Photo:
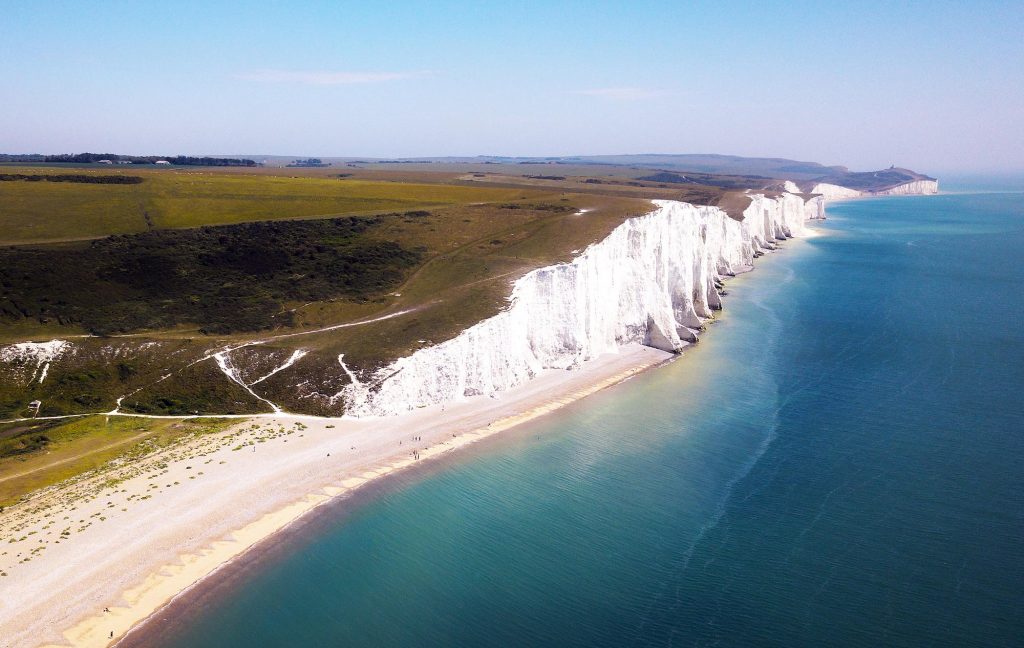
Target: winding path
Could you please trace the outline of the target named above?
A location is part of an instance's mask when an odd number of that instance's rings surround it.
[[[234,371],[230,364],[229,353],[245,347],[262,345],[277,340],[315,334],[346,328],[365,325],[387,320],[420,310],[427,305],[422,305],[413,308],[403,309],[386,315],[304,331],[280,334],[235,345],[228,345],[215,351],[208,352],[198,359],[173,372],[167,374],[155,381],[117,399],[115,408],[110,411],[39,417],[28,417],[0,420],[0,424],[42,420],[57,420],[97,415],[120,416],[159,419],[230,418],[244,419],[265,416],[285,416],[299,418],[331,418],[313,416],[290,414],[272,402],[258,395],[252,390],[252,386],[276,372],[286,368],[299,359],[294,354],[281,366],[262,378],[250,384],[245,383]],[[265,413],[239,415],[221,414],[169,415],[152,415],[120,412],[120,405],[124,398],[145,388],[159,383],[186,368],[213,358],[220,369],[229,379],[242,387],[260,401],[268,403],[274,411]]]

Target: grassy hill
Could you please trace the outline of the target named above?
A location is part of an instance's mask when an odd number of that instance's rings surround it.
[[[576,185],[514,176],[490,183],[470,182],[457,173],[386,172],[339,178],[336,170],[132,170],[137,184],[13,180],[0,182],[0,218],[9,244],[0,248],[0,342],[67,338],[70,350],[43,368],[31,356],[0,364],[0,419],[25,415],[30,401],[41,400],[40,416],[109,411],[123,395],[125,409],[146,413],[245,413],[269,410],[267,398],[293,411],[340,414],[341,402],[329,400],[349,379],[337,359],[342,352],[355,371],[367,371],[427,344],[443,341],[503,308],[513,280],[535,267],[562,260],[604,236],[627,217],[650,211],[640,192],[656,188]],[[247,384],[268,373],[299,351],[301,360],[261,382],[257,396],[225,375],[212,353],[241,346],[230,360]],[[44,167],[5,169],[9,174],[108,177],[117,169],[89,167],[75,169]],[[656,190],[680,198],[688,187]],[[397,313],[403,315],[364,326],[362,322]]]
[[[142,232],[154,229],[183,228],[268,220],[299,219],[422,209],[473,202],[510,200],[518,195],[514,190],[469,188],[450,184],[379,181],[333,177],[245,174],[214,170],[171,169],[149,170],[133,168],[119,174],[142,178],[142,183],[119,185],[77,182],[0,181],[0,245],[62,241]],[[68,174],[67,168],[2,166],[2,174],[53,175]],[[82,176],[110,176],[119,173],[108,169],[101,172],[94,167],[80,170]]]
[[[860,191],[871,192],[880,191],[917,180],[933,180],[936,179],[907,169],[895,168],[871,172],[855,172],[843,171],[802,182],[801,186],[808,190],[815,184],[819,182],[834,184]]]

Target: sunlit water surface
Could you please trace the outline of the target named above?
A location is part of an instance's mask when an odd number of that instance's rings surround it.
[[[1024,402],[1024,194],[986,193],[866,200],[832,206],[821,237],[787,243],[783,252],[760,260],[758,271],[730,282],[726,310],[695,349],[676,361],[424,472],[400,476],[356,505],[337,506],[158,630],[163,648],[282,646],[738,646],[1019,645],[1024,639]]]

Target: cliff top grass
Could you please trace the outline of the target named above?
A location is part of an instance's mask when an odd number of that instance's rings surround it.
[[[522,193],[513,189],[471,188],[451,184],[358,179],[292,174],[231,173],[220,169],[145,169],[116,170],[76,169],[74,174],[89,177],[119,176],[143,179],[132,184],[74,182],[0,181],[0,246],[88,239],[117,234],[133,234],[157,229],[186,228],[257,221],[331,217],[436,208],[441,206],[509,200]],[[37,166],[31,167],[1,166],[3,174],[44,175],[68,175],[68,167]]]
[[[152,333],[156,335],[245,332],[301,325],[331,325],[349,313],[360,316],[376,312],[402,282],[433,257],[480,240],[486,244],[464,249],[460,258],[491,257],[507,243],[532,235],[519,232],[501,239],[514,227],[566,220],[574,236],[548,237],[531,245],[551,253],[519,264],[524,268],[590,244],[608,231],[603,218],[632,198],[667,197],[711,200],[715,193],[702,188],[695,195],[642,187],[583,186],[581,192],[569,182],[536,184],[536,177],[505,178],[490,184],[466,182],[458,174],[390,171],[339,172],[331,169],[120,169],[46,166],[4,167],[0,190],[0,236],[8,245],[0,249],[0,342],[52,335]],[[498,272],[477,271],[417,282],[435,295],[471,277],[473,282],[512,272],[502,262]],[[635,199],[628,213],[643,213],[650,203]],[[583,207],[594,212],[584,221],[567,217]],[[327,309],[310,308],[311,304],[331,304]],[[111,182],[123,176],[133,184]],[[308,315],[324,309],[323,317]]]
[[[0,342],[66,338],[74,349],[49,365],[46,382],[39,382],[41,367],[30,359],[0,366],[0,419],[30,415],[29,402],[41,400],[40,416],[109,411],[121,396],[125,410],[154,414],[243,414],[267,411],[270,405],[228,378],[210,356],[219,349],[244,346],[231,354],[234,368],[248,385],[262,378],[257,393],[289,411],[337,415],[343,404],[333,396],[349,379],[348,369],[365,376],[392,360],[445,340],[505,308],[514,281],[536,267],[569,260],[627,219],[650,211],[653,197],[742,209],[749,200],[722,200],[724,196],[765,187],[766,178],[658,171],[602,165],[474,164],[445,165],[357,165],[323,168],[128,169],[42,165],[0,168],[11,179],[0,181],[0,222],[10,245],[0,248]],[[302,359],[264,379],[300,350]],[[119,174],[140,179],[124,185],[110,180]],[[46,181],[44,174],[60,175],[64,181]]]
[[[68,338],[76,349],[53,363],[43,384],[32,361],[0,367],[0,419],[27,415],[29,401],[42,400],[41,416],[109,411],[118,397],[131,393],[126,409],[157,414],[265,412],[269,406],[226,378],[211,358],[191,365],[220,347],[276,338],[236,354],[238,369],[252,381],[300,349],[308,354],[294,369],[322,381],[324,395],[346,378],[336,358],[342,352],[356,371],[367,371],[428,344],[443,341],[505,307],[512,282],[533,268],[569,259],[629,217],[651,211],[640,186],[576,186],[534,178],[510,178],[494,187],[460,180],[460,174],[391,171],[339,178],[323,169],[132,170],[126,172],[144,179],[134,185],[16,180],[0,182],[0,193],[23,197],[0,210],[0,219],[13,224],[17,245],[0,247],[0,342]],[[261,384],[261,392],[290,410],[333,414],[294,391],[295,371],[284,371]],[[118,169],[64,168],[4,169],[12,173],[109,176]],[[404,315],[365,326],[359,322],[399,312]],[[681,188],[672,187],[670,197],[681,198]]]
[[[307,302],[335,298],[362,300],[381,296],[394,287],[422,260],[421,247],[404,247],[394,241],[368,235],[401,215],[375,216],[246,223],[187,229],[165,229],[79,242],[31,246],[0,247],[0,319],[61,323],[79,326],[94,334],[107,335],[194,325],[206,334],[261,330],[293,323],[291,316],[281,308],[285,300]],[[405,213],[429,215],[425,210]]]

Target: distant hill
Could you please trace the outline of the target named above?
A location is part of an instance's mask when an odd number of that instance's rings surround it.
[[[807,190],[817,183],[827,183],[867,192],[877,191],[919,180],[934,180],[936,179],[904,168],[891,167],[885,170],[869,172],[855,172],[845,171],[823,176],[798,183],[803,189]]]
[[[640,154],[636,155],[585,156],[558,158],[565,163],[590,163],[624,165],[715,174],[738,175],[752,175],[794,180],[809,179],[848,171],[844,166],[826,166],[815,162],[799,161],[781,158],[754,158],[728,155],[708,154],[681,154],[675,155]]]
[[[863,191],[878,191],[917,180],[935,180],[931,177],[905,168],[894,167],[878,171],[854,172],[843,166],[826,166],[818,163],[777,158],[750,158],[737,156],[708,154],[683,154],[679,155],[642,155],[586,156],[558,158],[559,163],[579,164],[583,163],[625,165],[656,168],[661,172],[640,179],[664,182],[683,182],[677,172],[703,173],[740,176],[754,176],[796,181],[802,188],[808,189],[818,183],[828,183]]]
[[[582,172],[594,174],[593,167],[612,167],[620,169],[651,170],[647,174],[635,176],[640,180],[665,183],[703,183],[692,175],[701,174],[756,179],[792,180],[806,190],[818,183],[829,183],[863,191],[877,191],[915,180],[931,180],[935,179],[908,169],[895,167],[878,171],[854,172],[841,165],[828,166],[815,162],[794,160],[783,158],[766,158],[713,154],[631,154],[621,155],[518,157],[509,156],[421,157],[395,159],[339,157],[323,158],[323,162],[351,166],[427,165],[431,167],[478,165],[535,165],[540,164],[576,168],[577,172],[559,170],[558,175],[578,175]],[[272,156],[251,156],[269,166],[283,166],[292,162],[294,157]]]

